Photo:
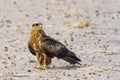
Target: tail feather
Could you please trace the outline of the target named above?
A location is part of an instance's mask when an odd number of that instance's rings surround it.
[[[82,61],[72,52],[70,50],[65,57],[63,59],[71,64],[77,64],[75,63],[79,64],[81,63],[78,63]]]
[[[75,55],[67,55],[70,57],[76,60],[77,61],[82,61]]]

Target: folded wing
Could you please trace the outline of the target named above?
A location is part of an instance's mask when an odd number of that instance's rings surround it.
[[[54,57],[60,58],[63,59],[71,64],[75,64],[76,63],[81,64],[79,62],[81,61],[73,52],[68,50],[64,45],[50,37],[49,36],[45,36],[42,41],[39,42],[39,46],[42,51],[47,55],[53,58]]]

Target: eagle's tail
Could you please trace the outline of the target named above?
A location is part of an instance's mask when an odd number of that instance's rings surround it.
[[[82,65],[80,63],[81,61],[73,52],[69,51],[65,57],[63,59],[71,64],[77,64],[75,63]]]

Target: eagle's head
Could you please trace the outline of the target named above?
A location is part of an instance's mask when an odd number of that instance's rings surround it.
[[[39,36],[46,36],[45,31],[44,33],[42,23],[33,23],[31,27],[31,34],[38,32],[37,33],[39,32]]]
[[[31,28],[35,30],[42,30],[43,26],[42,27],[42,23],[33,23]]]

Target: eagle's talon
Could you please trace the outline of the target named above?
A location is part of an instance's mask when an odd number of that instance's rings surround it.
[[[40,68],[40,70],[47,70],[47,68]]]
[[[37,69],[41,69],[41,67],[39,63],[36,67]]]
[[[45,64],[42,69],[45,70],[47,70],[47,68]]]

